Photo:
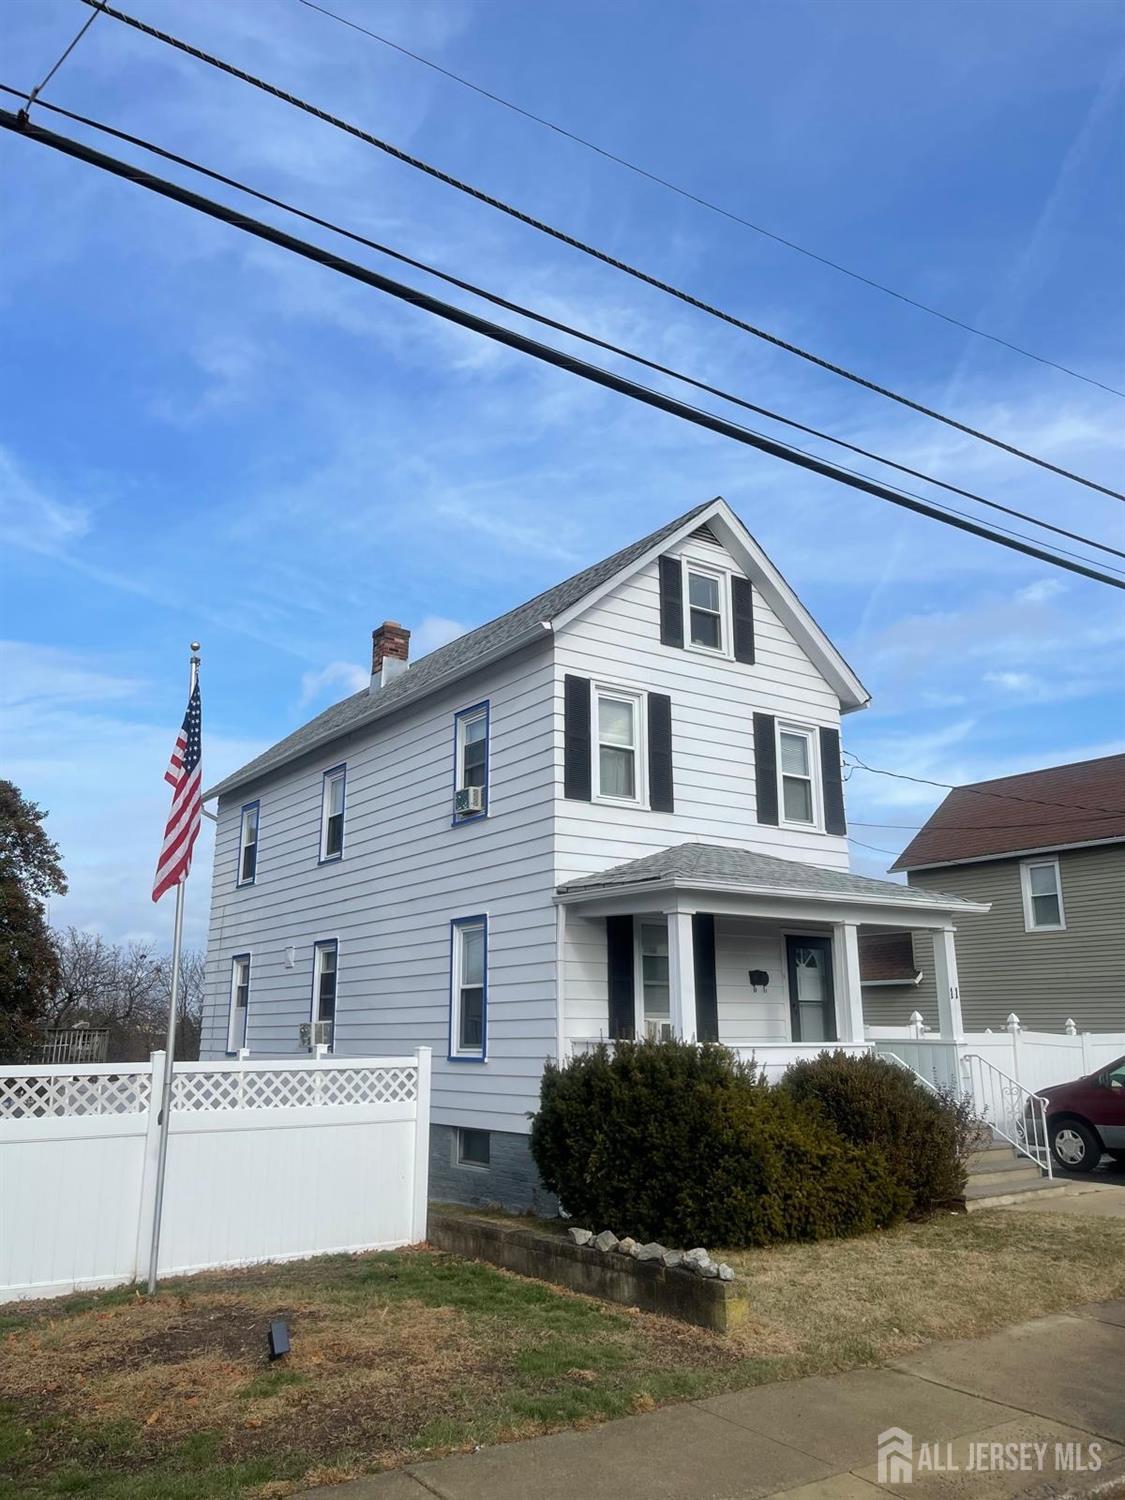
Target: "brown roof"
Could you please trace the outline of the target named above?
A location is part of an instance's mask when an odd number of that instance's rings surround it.
[[[904,870],[1100,840],[1125,839],[1125,755],[1117,755],[991,780],[953,789],[892,866],[892,870]]]
[[[914,983],[919,974],[914,961],[912,938],[910,932],[894,932],[871,934],[860,932],[859,937],[860,980],[865,983],[881,981]]]

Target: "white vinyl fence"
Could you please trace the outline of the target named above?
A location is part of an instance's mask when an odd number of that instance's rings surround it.
[[[428,1184],[430,1050],[422,1047],[414,1056],[178,1064],[175,1072],[159,1261],[160,1276],[320,1254],[394,1247],[425,1239]],[[0,1301],[122,1284],[146,1275],[152,1228],[164,1052],[139,1065],[0,1067]]]

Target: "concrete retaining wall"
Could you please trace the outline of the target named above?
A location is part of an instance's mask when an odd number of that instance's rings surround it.
[[[431,1207],[427,1239],[433,1247],[472,1259],[485,1261],[515,1272],[613,1302],[635,1307],[725,1333],[747,1317],[748,1301],[739,1282],[721,1282],[654,1262],[639,1262],[615,1252],[606,1253],[573,1244],[567,1237],[528,1227],[503,1224],[469,1214],[458,1214]]]

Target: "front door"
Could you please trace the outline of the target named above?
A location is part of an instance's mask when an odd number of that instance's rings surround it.
[[[804,936],[788,935],[787,940],[787,961],[792,1027],[792,1041],[797,1042],[834,1042],[837,1038],[834,990],[832,972],[832,942],[828,936]]]

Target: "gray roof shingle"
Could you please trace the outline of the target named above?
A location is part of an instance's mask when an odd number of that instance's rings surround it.
[[[746,849],[685,842],[592,875],[581,877],[559,886],[559,894],[598,893],[643,883],[664,884],[675,881],[703,886],[745,886],[754,890],[796,892],[819,898],[839,897],[882,898],[889,904],[947,909],[975,907],[974,903],[944,893],[771,856]]]
[[[706,501],[618,552],[589,567],[494,620],[484,624],[412,663],[408,670],[371,695],[366,688],[337,703],[204,792],[205,800],[219,796],[274,770],[338,736],[384,716],[422,697],[426,692],[458,678],[476,667],[534,640],[542,622],[550,622],[680,528],[714,501]]]

